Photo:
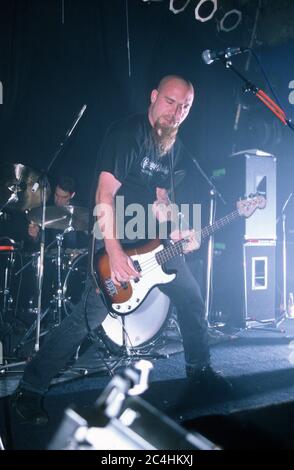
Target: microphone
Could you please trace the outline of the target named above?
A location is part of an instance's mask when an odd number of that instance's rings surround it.
[[[36,182],[32,185],[31,190],[32,193],[36,193],[40,187],[42,182],[46,182],[46,186],[48,183],[45,171],[42,170],[39,177],[38,178]]]
[[[35,182],[32,187],[31,190],[34,194],[38,189],[39,187],[39,182]]]
[[[202,53],[202,58],[204,62],[208,65],[216,61],[216,60],[227,59],[234,55],[249,51],[250,50],[249,48],[237,47],[229,47],[222,51],[217,52],[207,49],[209,50],[204,50]]]
[[[71,129],[68,130],[66,134],[67,137],[70,137],[75,128],[85,111],[87,107],[87,105],[83,105],[83,106],[80,111],[71,128]]]

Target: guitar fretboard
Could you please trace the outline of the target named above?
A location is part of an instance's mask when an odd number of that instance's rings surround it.
[[[200,231],[195,234],[196,239],[204,239],[208,237],[217,231],[230,223],[236,219],[240,216],[239,212],[236,210],[216,221],[212,224],[205,227]],[[177,241],[160,251],[155,255],[157,262],[161,265],[183,253],[186,244],[188,239],[184,238]]]

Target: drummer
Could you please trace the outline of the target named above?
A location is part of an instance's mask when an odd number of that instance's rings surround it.
[[[54,194],[54,202],[55,206],[59,207],[63,207],[69,205],[72,199],[75,195],[75,183],[72,177],[67,176],[63,176],[58,179],[55,189]],[[28,233],[32,241],[39,241],[40,227],[36,224],[31,222],[28,226]]]
[[[76,196],[75,186],[75,182],[73,178],[69,176],[62,176],[58,178],[54,193],[54,200],[52,201],[56,207],[64,207],[72,204],[72,199]],[[64,248],[81,248],[84,244],[82,239],[81,241],[81,235],[76,232],[69,232],[64,235]],[[36,244],[40,242],[40,225],[30,222],[28,226],[28,231],[29,243],[33,249]],[[55,230],[50,229],[50,235],[46,234],[46,241],[49,242],[53,239],[60,230]],[[87,242],[87,238],[85,235],[85,245],[86,246]]]

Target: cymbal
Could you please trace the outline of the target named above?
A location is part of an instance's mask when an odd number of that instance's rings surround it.
[[[42,173],[20,163],[10,164],[12,163],[5,163],[0,166],[0,206],[5,206],[8,208],[23,211],[37,207],[41,205],[41,191],[39,187],[33,192],[33,187],[38,181]],[[50,186],[47,186],[46,199],[50,198]]]
[[[89,220],[88,209],[83,207],[77,206],[67,205],[69,206],[47,206],[45,214],[45,228],[50,229],[64,230],[70,227],[77,231],[88,231],[88,224]],[[41,226],[42,220],[42,207],[38,207],[33,209],[28,212],[27,217],[29,221]]]
[[[89,219],[89,209],[81,206],[67,205],[69,206],[65,206],[66,209],[69,213],[69,218],[72,219],[72,226],[78,231],[88,231]]]

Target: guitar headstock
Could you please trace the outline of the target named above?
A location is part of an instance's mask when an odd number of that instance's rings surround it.
[[[246,198],[248,199],[241,200],[237,202],[237,209],[239,213],[240,216],[243,216],[247,218],[251,216],[257,209],[264,209],[266,206],[266,200],[264,196],[260,195],[255,195],[257,196],[253,196]]]

